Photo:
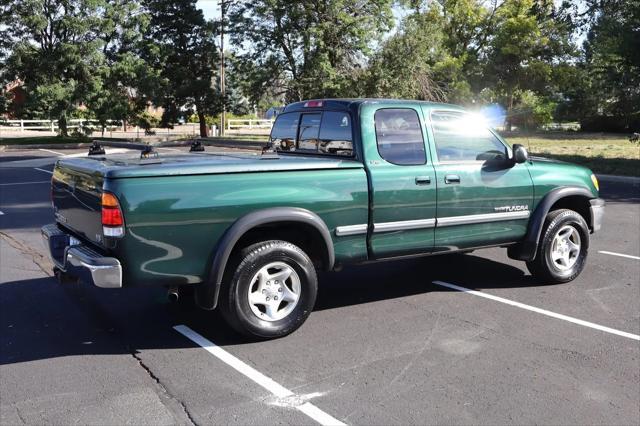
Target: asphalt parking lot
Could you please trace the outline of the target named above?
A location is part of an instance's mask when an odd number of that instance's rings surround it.
[[[163,289],[106,290],[79,285],[60,285],[47,273],[49,265],[39,232],[41,226],[53,221],[48,184],[53,163],[59,155],[84,154],[84,150],[47,151],[34,150],[0,152],[0,424],[334,424],[640,424],[640,185],[602,180],[602,196],[608,201],[603,230],[592,237],[588,265],[575,282],[552,286],[533,280],[522,263],[508,259],[505,250],[491,249],[464,255],[434,257],[350,267],[341,272],[322,274],[317,307],[302,328],[286,338],[265,342],[247,342],[230,332],[214,312],[190,311],[168,303]]]

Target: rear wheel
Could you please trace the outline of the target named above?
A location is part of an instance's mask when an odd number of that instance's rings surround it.
[[[533,275],[544,280],[556,283],[568,282],[576,278],[581,272],[586,262],[589,244],[589,230],[584,218],[578,213],[572,210],[562,209],[549,212],[540,239],[535,259],[527,263],[527,267]]]
[[[285,241],[271,240],[252,245],[242,250],[237,257],[225,276],[220,303],[221,310],[225,319],[235,330],[250,337],[263,338],[273,338],[285,336],[300,327],[309,315],[315,303],[317,291],[317,276],[312,261],[305,252],[298,247]]]

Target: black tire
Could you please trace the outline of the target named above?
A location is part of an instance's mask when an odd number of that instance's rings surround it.
[[[533,276],[542,280],[553,283],[563,283],[571,281],[579,275],[585,266],[589,245],[589,229],[583,217],[578,213],[572,210],[566,209],[553,210],[548,214],[541,234],[535,259],[526,263],[528,269]],[[554,240],[557,234],[568,226],[576,230],[579,237],[580,249],[571,267],[567,268],[563,268],[555,263],[551,256]]]
[[[222,315],[230,326],[240,333],[253,338],[265,339],[282,337],[294,331],[301,326],[310,314],[316,302],[318,281],[315,268],[311,260],[305,252],[295,245],[285,241],[271,240],[254,244],[242,250],[227,270],[219,300]],[[261,318],[255,313],[249,301],[249,295],[250,287],[255,289],[257,282],[252,279],[265,267],[274,263],[283,264],[291,268],[295,272],[294,276],[298,279],[298,298],[296,303],[285,317],[277,320],[266,320]],[[287,286],[292,286],[291,278],[287,278]],[[286,308],[288,302],[280,301],[282,307]],[[253,304],[255,310],[261,306]],[[261,313],[265,318],[267,313]]]

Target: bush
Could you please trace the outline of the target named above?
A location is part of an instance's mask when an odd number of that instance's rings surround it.
[[[580,122],[581,131],[590,132],[604,132],[619,133],[640,132],[640,113],[636,113],[627,118],[619,116],[611,116],[599,115],[583,118]]]
[[[555,103],[545,99],[531,91],[525,91],[521,93],[521,98],[517,108],[518,111],[512,117],[512,124],[527,129],[535,129],[551,122],[553,118],[553,113],[556,107]]]
[[[71,137],[87,140],[87,142],[89,138],[95,130],[89,123],[85,122],[78,123],[78,127],[73,128],[70,134]]]
[[[141,112],[136,118],[136,124],[141,128],[145,130],[145,134],[152,134],[154,133],[151,129],[159,126],[160,122],[159,118],[146,112]]]
[[[77,119],[90,120],[96,119],[94,112],[89,109],[85,108],[77,108],[69,112],[69,118],[73,119]]]

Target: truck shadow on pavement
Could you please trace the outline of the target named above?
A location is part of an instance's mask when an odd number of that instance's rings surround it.
[[[185,324],[220,346],[242,345],[250,341],[230,330],[217,313],[178,305],[169,305],[163,288],[139,288],[115,290],[106,290],[79,284],[59,284],[51,277],[7,282],[0,285],[0,365],[68,356],[123,354],[135,356],[138,352],[149,349],[170,349],[195,347],[192,343],[171,329],[174,325]],[[450,290],[431,284],[433,280],[442,280],[473,288],[497,288],[542,286],[546,284],[535,281],[520,268],[473,255],[453,255],[388,262],[364,266],[350,267],[339,273],[323,273],[320,277],[320,289],[315,310],[337,309],[379,301]],[[304,331],[304,327],[286,339],[293,338]]]
[[[319,296],[314,310],[321,310],[433,292],[453,291],[431,283],[436,280],[446,281],[473,289],[494,288],[527,287],[542,286],[547,285],[533,279],[530,275],[526,274],[524,262],[521,269],[508,264],[469,254],[453,254],[384,262],[347,268],[340,273],[327,273],[322,275]]]

